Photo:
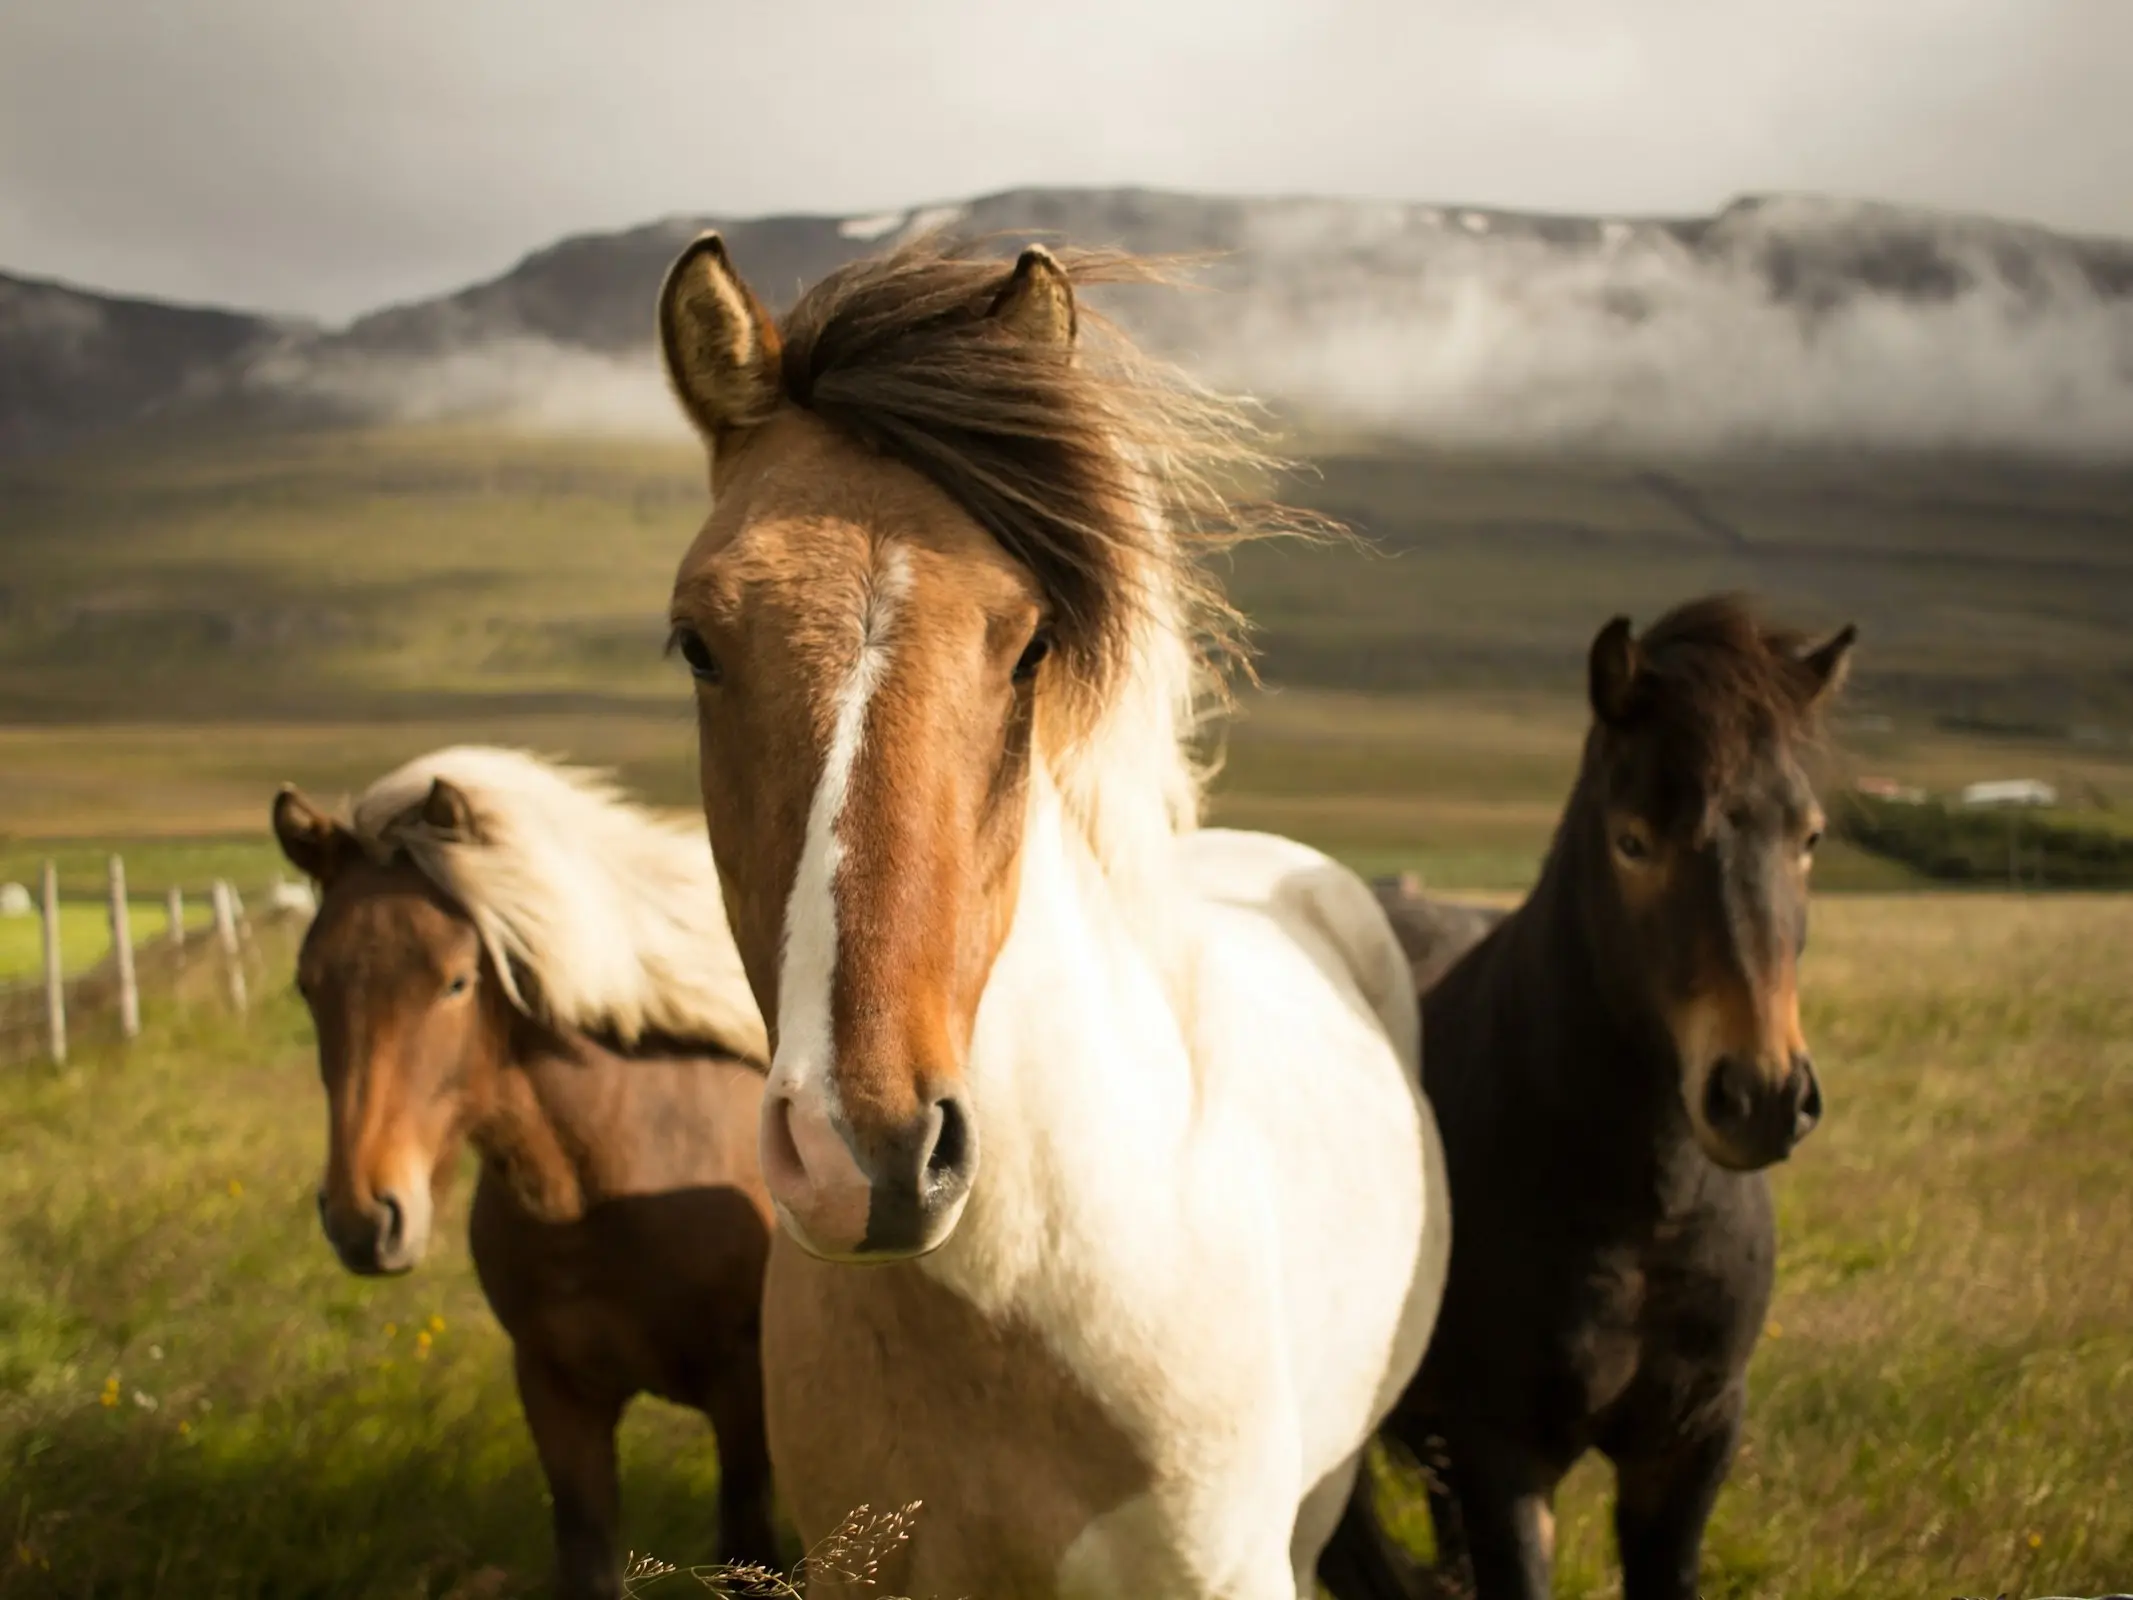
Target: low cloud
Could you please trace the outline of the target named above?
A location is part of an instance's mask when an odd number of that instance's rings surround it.
[[[1807,201],[1740,206],[1697,228],[1623,222],[1542,224],[1473,211],[1282,202],[1253,215],[1244,244],[1199,294],[1135,294],[1111,303],[1123,324],[1208,382],[1250,392],[1320,426],[1353,427],[1448,446],[1686,452],[1747,447],[1976,450],[2075,459],[2133,459],[2133,251],[1989,223]],[[686,438],[651,349],[610,356],[514,334],[427,355],[293,348],[254,378],[410,421],[484,415],[539,430]]]

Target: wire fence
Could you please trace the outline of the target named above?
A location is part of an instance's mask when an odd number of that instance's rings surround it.
[[[72,1050],[91,1037],[132,1041],[141,1031],[144,1000],[150,1010],[215,1003],[244,1016],[265,974],[262,934],[302,928],[314,909],[309,887],[278,882],[255,892],[255,910],[228,880],[215,879],[205,891],[212,914],[207,926],[188,928],[184,892],[174,887],[165,894],[162,925],[150,931],[135,927],[137,906],[128,899],[123,857],[109,859],[107,894],[100,901],[109,920],[110,948],[103,958],[86,971],[68,976],[64,948],[62,905],[55,862],[45,862],[34,912],[41,917],[43,963],[38,977],[0,983],[0,1065],[43,1059],[63,1064]]]

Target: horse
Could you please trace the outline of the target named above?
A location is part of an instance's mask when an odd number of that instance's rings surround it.
[[[1615,1469],[1614,1521],[1626,1600],[1694,1600],[1704,1528],[1729,1468],[1742,1422],[1745,1376],[1772,1294],[1775,1229],[1765,1168],[1787,1157],[1823,1114],[1822,1091],[1798,1020],[1798,962],[1806,941],[1810,870],[1824,822],[1803,763],[1822,711],[1843,684],[1856,631],[1848,626],[1819,642],[1764,622],[1737,596],[1689,601],[1636,636],[1627,617],[1608,622],[1588,652],[1591,721],[1575,786],[1532,894],[1422,996],[1426,1087],[1445,1141],[1456,1225],[1443,1310],[1422,1369],[1381,1431],[1417,1455],[1446,1462],[1430,1498],[1442,1569],[1484,1600],[1546,1600],[1552,1563],[1554,1488],[1587,1450],[1601,1450]],[[1363,1480],[1320,1569],[1338,1596],[1421,1593],[1421,1575],[1384,1537]]]
[[[1374,879],[1373,886],[1409,962],[1417,995],[1424,996],[1449,969],[1509,914],[1502,908],[1430,896],[1407,874]]]
[[[1362,880],[1297,842],[1197,826],[1203,770],[1193,745],[1237,636],[1203,558],[1229,541],[1302,523],[1240,508],[1227,491],[1267,459],[1244,411],[1185,384],[1079,303],[1082,287],[1160,276],[1134,257],[1028,248],[1012,259],[933,234],[837,270],[773,320],[709,233],[682,250],[662,286],[655,323],[672,388],[707,449],[711,509],[677,568],[672,644],[694,677],[703,806],[740,955],[774,1041],[759,1146],[779,1222],[765,1286],[766,1404],[773,1458],[790,1511],[812,1541],[858,1506],[923,1506],[880,1579],[899,1593],[1218,1596],[1259,1600],[1313,1593],[1313,1571],[1374,1428],[1421,1358],[1448,1252],[1441,1154],[1418,1080],[1416,1003],[1398,942]]]
[[[718,1558],[776,1564],[760,1374],[760,1295],[773,1219],[753,1148],[769,1048],[719,907],[714,869],[699,829],[658,819],[625,801],[603,777],[508,750],[457,746],[416,759],[372,784],[341,824],[290,787],[276,795],[272,826],[285,856],[321,886],[321,903],[300,949],[296,980],[316,1026],[330,1143],[317,1205],[324,1232],[346,1269],[361,1274],[407,1273],[424,1258],[436,1203],[464,1141],[481,1157],[469,1236],[483,1295],[511,1339],[520,1401],[552,1496],[557,1585],[567,1597],[620,1596],[615,1430],[629,1401],[647,1392],[707,1414],[720,1458]]]

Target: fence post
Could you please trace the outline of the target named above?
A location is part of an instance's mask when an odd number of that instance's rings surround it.
[[[247,993],[236,924],[236,895],[227,880],[218,879],[213,883],[212,896],[216,938],[223,955],[228,997],[233,1008],[241,1015],[247,1010]]]
[[[48,1046],[51,1059],[56,1064],[64,1064],[67,1058],[64,973],[56,864],[48,859],[43,865],[42,886],[43,933]]]
[[[137,984],[124,870],[122,857],[114,852],[109,858],[109,914],[114,970],[117,982],[120,1031],[123,1039],[130,1040],[138,1036],[140,1029],[139,993]]]
[[[166,900],[167,938],[172,945],[182,947],[185,938],[183,922],[184,912],[182,889],[174,884],[167,891]]]

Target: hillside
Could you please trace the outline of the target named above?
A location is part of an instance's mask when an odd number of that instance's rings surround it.
[[[1203,256],[1202,294],[1114,297],[1108,304],[1137,335],[1211,381],[1257,393],[1322,424],[1366,427],[1441,446],[1674,452],[1771,446],[1970,449],[2133,459],[2133,244],[2081,240],[1994,220],[1808,197],[1745,199],[1706,219],[1616,219],[1534,216],[1471,208],[1311,199],[1234,199],[1120,190],[1033,190],[870,218],[676,219],[623,233],[566,240],[495,280],[439,300],[393,309],[291,353],[273,380],[377,414],[414,417],[512,412],[544,422],[629,430],[671,426],[649,362],[649,302],[678,246],[704,226],[721,226],[743,271],[777,304],[840,262],[944,222],[1008,244],[1036,236],[1157,255]]]
[[[225,385],[231,374],[301,329],[281,321],[237,312],[99,295],[60,284],[0,274],[0,459],[43,452],[134,422],[171,406],[199,402]]]
[[[672,692],[659,621],[673,562],[702,510],[701,462],[692,445],[574,440],[432,426],[360,431],[164,435],[0,472],[11,567],[0,601],[0,718],[40,721],[140,716],[415,714],[451,705],[572,708]],[[1289,491],[1352,523],[1374,549],[1275,546],[1238,553],[1231,585],[1252,618],[1268,678],[1310,688],[1402,690],[1573,686],[1590,632],[1617,608],[1646,619],[1689,592],[1747,587],[1808,625],[1857,620],[1866,640],[1858,693],[1884,710],[2013,726],[2133,728],[2133,472],[1920,458],[1783,457],[1627,464],[1353,446],[1325,451]]]
[[[1845,744],[1881,771],[1930,786],[2033,773],[2090,802],[2133,805],[2133,250],[1993,222],[1822,201],[1747,201],[1705,221],[1623,222],[1308,200],[1254,201],[1095,191],[1004,194],[955,211],[968,228],[1162,251],[1228,251],[1209,272],[1215,292],[1114,301],[1119,317],[1208,376],[1279,400],[1314,466],[1289,491],[1354,524],[1372,548],[1248,548],[1228,574],[1272,686],[1237,732],[1219,814],[1306,836],[1369,863],[1428,861],[1460,882],[1519,883],[1549,829],[1577,740],[1582,652],[1609,613],[1647,620],[1693,592],[1741,587],[1808,627],[1857,621],[1863,641]],[[274,782],[350,783],[448,738],[506,739],[609,763],[668,800],[689,794],[686,697],[659,649],[665,587],[703,503],[702,465],[658,379],[645,324],[658,274],[701,218],[559,243],[491,282],[324,332],[169,308],[118,309],[40,285],[0,340],[14,449],[0,476],[0,833],[250,829]],[[771,295],[945,213],[733,223],[735,256]]]
[[[1893,206],[1794,195],[1744,199],[1705,219],[1576,218],[1395,202],[1203,196],[1120,190],[1026,190],[872,217],[676,218],[617,233],[570,238],[535,253],[495,279],[441,297],[378,311],[341,330],[297,332],[268,342],[237,318],[220,352],[204,359],[139,337],[133,363],[155,395],[208,394],[225,410],[240,393],[271,413],[299,401],[357,421],[509,417],[570,431],[670,434],[675,426],[650,358],[650,305],[660,273],[682,243],[705,225],[723,228],[739,265],[775,304],[837,264],[936,223],[1016,242],[1032,237],[1205,257],[1203,294],[1114,296],[1110,306],[1137,334],[1215,383],[1248,389],[1324,426],[1368,429],[1439,447],[1681,453],[1782,447],[1967,450],[2061,459],[2133,459],[2133,243],[2073,238],[2040,228]],[[0,352],[21,416],[10,425],[15,451],[65,431],[41,416],[121,420],[141,408],[86,367],[67,364],[78,307],[24,303]]]

